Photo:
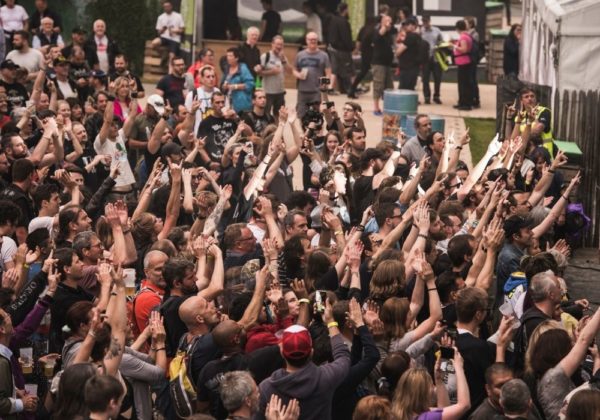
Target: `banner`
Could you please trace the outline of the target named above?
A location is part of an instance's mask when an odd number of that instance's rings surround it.
[[[183,18],[185,27],[184,32],[182,35],[181,50],[190,55],[193,53],[192,48],[194,41],[195,22],[196,8],[196,0],[181,0],[181,14]],[[193,62],[193,56],[192,59]]]
[[[349,8],[349,16],[352,32],[353,39],[357,38],[358,33],[365,23],[366,15],[366,0],[346,0]]]

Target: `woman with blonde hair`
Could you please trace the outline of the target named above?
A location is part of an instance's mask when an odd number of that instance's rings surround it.
[[[361,399],[356,406],[353,415],[352,420],[392,420],[393,418],[391,411],[391,405],[388,399],[380,396],[370,395]]]
[[[425,368],[411,368],[404,373],[398,382],[392,404],[392,412],[397,420],[451,420],[460,418],[470,409],[470,398],[468,386],[464,370],[464,360],[455,347],[453,362],[457,384],[457,404],[450,405],[448,392],[442,379],[444,374],[440,368],[440,359],[436,364],[435,384]],[[437,402],[436,407],[432,409],[432,403],[435,394]]]
[[[525,371],[531,374],[531,361],[534,354],[533,349],[535,348],[540,336],[547,331],[553,329],[564,329],[561,323],[555,320],[550,319],[541,322],[535,329],[530,337],[529,342],[525,356]]]

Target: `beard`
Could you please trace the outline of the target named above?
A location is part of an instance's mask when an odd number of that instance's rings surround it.
[[[446,233],[442,230],[438,231],[439,232],[434,233],[430,231],[428,233],[429,237],[434,240],[437,241],[441,241],[447,239],[447,237]]]

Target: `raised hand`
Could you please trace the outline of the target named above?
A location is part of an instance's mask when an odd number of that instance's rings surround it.
[[[308,293],[305,284],[304,280],[293,279],[290,285],[291,287],[298,299],[307,298],[308,298]]]
[[[361,309],[360,305],[355,298],[352,298],[349,303],[349,310],[346,314],[347,321],[349,321],[353,328],[359,328],[364,325],[363,315]]]

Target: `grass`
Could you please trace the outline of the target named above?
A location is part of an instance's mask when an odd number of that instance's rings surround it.
[[[469,145],[472,156],[473,165],[475,164],[482,158],[486,151],[489,143],[492,140],[496,133],[496,120],[488,118],[465,118],[465,126],[471,128],[469,132],[471,139]]]

